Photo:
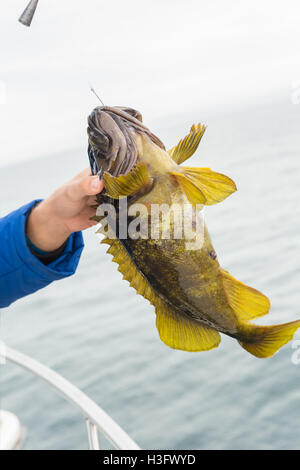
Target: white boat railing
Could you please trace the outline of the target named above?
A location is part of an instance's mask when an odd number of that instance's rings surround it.
[[[86,421],[88,434],[89,446],[90,450],[99,450],[100,447],[98,435],[98,431],[112,444],[115,449],[124,450],[140,450],[138,446],[116,422],[90,398],[75,386],[59,374],[51,369],[28,356],[6,346],[0,349],[0,364],[7,360],[27,370],[50,385],[63,396],[68,401],[80,410]]]

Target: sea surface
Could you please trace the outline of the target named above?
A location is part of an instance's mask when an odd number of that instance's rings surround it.
[[[209,352],[193,353],[171,350],[159,340],[153,307],[123,281],[104,245],[100,245],[94,228],[85,233],[86,246],[77,273],[71,278],[57,282],[32,296],[23,299],[1,312],[1,339],[8,345],[30,355],[63,375],[86,393],[114,418],[143,449],[300,449],[300,365],[295,364],[295,343],[290,343],[271,359],[261,360],[251,356],[234,340],[223,335],[219,348]],[[222,110],[218,113],[194,109],[175,116],[163,116],[152,123],[151,129],[170,147],[183,137],[193,122],[203,120],[209,126],[198,151],[191,161],[191,165],[208,166],[234,178],[239,191],[218,206],[208,208],[204,214],[220,263],[238,279],[260,290],[270,297],[272,305],[270,314],[256,322],[267,325],[300,318],[300,107],[292,104],[288,95],[238,110]],[[17,414],[26,429],[24,449],[86,449],[88,445],[85,424],[79,412],[42,382],[14,365],[1,365],[1,407]],[[47,156],[47,149],[42,149],[43,158],[0,169],[0,215],[4,214],[33,199],[44,197],[88,163],[84,142],[82,148]],[[103,439],[103,447],[110,446]]]

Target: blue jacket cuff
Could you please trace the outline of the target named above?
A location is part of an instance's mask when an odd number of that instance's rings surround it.
[[[35,200],[28,204],[9,214],[0,220],[0,306],[6,306],[13,301],[44,287],[54,281],[70,276],[75,273],[84,245],[82,234],[81,232],[73,233],[69,238],[63,253],[60,257],[48,265],[43,264],[30,250],[27,244],[25,231],[27,218],[33,206],[41,200]]]

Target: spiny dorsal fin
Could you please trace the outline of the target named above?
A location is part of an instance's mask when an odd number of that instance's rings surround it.
[[[253,319],[264,315],[268,313],[270,309],[270,301],[266,296],[257,290],[248,286],[237,280],[225,270],[221,268],[221,275],[225,292],[230,305],[237,315],[239,320],[247,322]]]
[[[126,175],[121,175],[118,177],[111,176],[108,172],[104,172],[104,185],[108,195],[113,199],[117,199],[135,194],[142,190],[145,191],[149,186],[149,190],[152,185],[153,180],[150,178],[147,167],[148,166],[144,163],[139,164]]]
[[[177,180],[186,194],[187,197],[192,204],[198,204],[211,205],[216,204],[222,201],[237,190],[235,183],[228,177],[220,173],[215,172],[208,168],[199,168],[183,167],[180,172],[170,172]]]
[[[218,332],[202,324],[173,312],[154,290],[136,266],[121,243],[118,239],[114,239],[104,238],[101,243],[108,244],[109,248],[107,252],[113,255],[113,261],[119,265],[118,270],[123,274],[123,278],[129,282],[131,287],[135,288],[137,294],[141,295],[154,305],[157,317],[156,325],[161,339],[164,343],[173,348],[188,351],[203,351],[212,349],[218,346],[221,339]]]
[[[162,301],[152,288],[141,272],[137,268],[135,264],[120,241],[118,239],[104,238],[101,243],[110,245],[108,251],[113,257],[113,262],[115,262],[119,265],[118,270],[123,274],[123,278],[129,282],[131,287],[134,287],[138,294],[143,296],[153,305],[157,305]],[[101,230],[97,231],[101,233]]]
[[[177,164],[181,164],[193,155],[197,149],[200,142],[207,127],[199,123],[198,125],[194,124],[191,128],[190,133],[175,146],[171,149],[168,152],[171,157]]]

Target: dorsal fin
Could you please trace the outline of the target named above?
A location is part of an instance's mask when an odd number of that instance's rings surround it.
[[[171,348],[193,352],[207,351],[217,347],[220,343],[221,339],[220,334],[215,330],[203,324],[186,317],[180,315],[170,310],[169,308],[158,306],[156,309],[156,316],[157,314],[156,324],[161,340]]]
[[[154,306],[162,302],[162,299],[157,295],[143,275],[138,269],[133,261],[130,257],[126,250],[118,239],[112,239],[106,237],[100,242],[103,244],[108,244],[110,248],[106,251],[113,256],[113,262],[115,262],[119,265],[118,269],[123,275],[123,279],[129,282],[131,287],[135,288],[137,294],[141,295],[147,299]],[[101,233],[101,229],[98,231]]]
[[[153,180],[150,178],[147,167],[146,163],[140,163],[127,174],[116,177],[112,176],[107,172],[104,173],[104,185],[107,193],[112,199],[117,199],[135,194],[143,190],[145,193],[147,189],[152,187]]]
[[[257,290],[244,284],[233,277],[225,270],[221,268],[221,275],[225,292],[230,305],[236,313],[239,320],[247,322],[253,319],[267,314],[270,309],[270,301],[266,296]]]
[[[197,149],[200,142],[207,127],[200,123],[198,124],[193,124],[188,135],[183,138],[179,143],[168,151],[168,152],[171,157],[177,164],[181,164],[193,155]]]
[[[118,269],[123,275],[123,279],[127,280],[137,293],[147,299],[154,306],[157,317],[156,324],[161,340],[171,348],[189,351],[201,351],[213,349],[219,345],[221,339],[219,333],[215,330],[201,323],[195,321],[177,313],[172,312],[171,308],[167,304],[154,290],[143,275],[138,269],[126,250],[118,239],[104,238],[101,243],[108,244],[109,248],[107,252],[113,256],[113,261],[119,265]]]

